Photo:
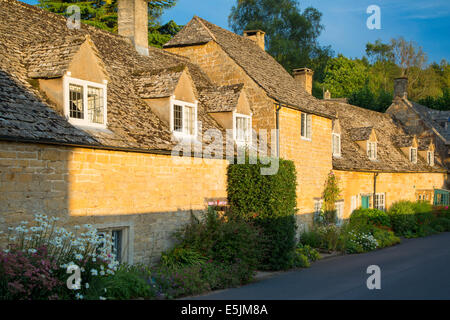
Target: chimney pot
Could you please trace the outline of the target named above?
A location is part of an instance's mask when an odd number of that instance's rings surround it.
[[[261,30],[247,30],[245,31],[244,32],[244,37],[249,39],[253,41],[264,51],[265,51],[265,32]]]
[[[306,68],[301,68],[299,69],[294,69],[293,72],[294,79],[297,80],[297,81],[304,90],[311,95],[312,93],[312,83],[314,72],[313,70]]]
[[[148,46],[148,0],[118,0],[118,34],[124,36],[131,40],[136,49],[140,54],[148,56],[149,55]]]
[[[402,77],[394,79],[394,98],[397,97],[403,98],[407,99],[408,79],[408,78],[405,77]]]

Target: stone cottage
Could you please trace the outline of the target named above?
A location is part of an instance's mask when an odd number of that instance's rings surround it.
[[[279,156],[294,161],[298,172],[298,223],[306,226],[320,207],[323,188],[328,174],[333,170],[343,179],[343,194],[338,206],[340,219],[346,218],[357,206],[374,206],[383,209],[395,200],[433,197],[433,190],[443,188],[446,174],[434,152],[434,141],[403,131],[389,115],[374,113],[340,102],[314,99],[311,94],[313,71],[306,68],[296,69],[293,77],[264,50],[264,32],[247,30],[242,37],[196,17],[163,49],[147,47],[147,19],[146,0],[119,0],[119,36],[82,24],[80,29],[69,28],[65,18],[15,0],[0,0],[0,230],[23,220],[30,220],[34,213],[58,216],[66,226],[89,223],[119,239],[114,250],[126,262],[149,262],[172,245],[172,233],[190,220],[190,215],[226,199],[226,170],[229,162],[226,157],[200,158],[194,152],[187,157],[171,156],[180,143],[194,147],[213,129],[225,135],[230,131],[233,145],[250,145],[260,138],[253,139],[250,129],[279,130],[271,142]]]
[[[436,151],[442,159],[446,168],[450,168],[450,111],[433,110],[408,99],[407,93],[408,83],[408,79],[403,77],[395,80],[395,92],[393,104],[388,108],[387,113],[390,114],[399,121],[408,133],[420,136],[431,136],[436,146]]]
[[[322,194],[327,176],[332,169],[341,180],[342,198],[336,205],[340,219],[348,218],[352,211],[359,207],[370,207],[385,209],[396,201],[405,199],[434,201],[435,190],[445,188],[446,172],[438,156],[434,160],[435,142],[427,135],[416,135],[407,131],[388,114],[383,114],[349,105],[345,99],[331,99],[329,92],[326,100],[318,100],[311,95],[313,71],[306,68],[295,69],[292,76],[265,51],[265,34],[262,30],[245,31],[242,37],[198,17],[194,17],[175,37],[164,46],[167,51],[188,57],[194,63],[200,66],[216,85],[228,85],[242,83],[253,108],[253,121],[255,129],[279,129],[277,147],[279,156],[294,161],[298,173],[297,206],[299,210],[298,223],[310,224],[314,215],[320,210],[323,202]]]

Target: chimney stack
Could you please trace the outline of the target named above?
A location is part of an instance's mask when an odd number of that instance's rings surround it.
[[[253,41],[264,51],[265,51],[265,32],[261,30],[246,30],[248,31],[244,31],[244,37],[249,39]]]
[[[293,72],[294,79],[297,80],[300,85],[305,91],[311,95],[312,93],[312,83],[314,72],[313,70],[306,68],[301,68],[299,69],[294,69]]]
[[[149,55],[148,46],[148,0],[118,0],[118,34],[130,39],[138,52],[142,55]]]
[[[408,78],[405,77],[402,77],[394,79],[394,98],[397,97],[403,98],[407,99],[408,79]]]

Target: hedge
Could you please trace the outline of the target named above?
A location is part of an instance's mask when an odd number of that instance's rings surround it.
[[[265,253],[260,268],[274,270],[278,270],[291,268],[294,262],[296,244],[295,239],[296,225],[295,221],[296,205],[296,185],[297,187],[295,164],[291,161],[279,159],[279,171],[273,175],[261,175],[261,169],[266,166],[258,159],[257,164],[249,164],[248,157],[245,164],[230,164],[227,173],[228,183],[227,190],[229,203],[231,207],[231,218],[252,221],[263,229],[263,249]]]

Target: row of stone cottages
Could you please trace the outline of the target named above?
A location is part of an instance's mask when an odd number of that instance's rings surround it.
[[[276,146],[279,157],[294,160],[298,174],[298,223],[303,226],[311,223],[314,212],[320,209],[322,191],[328,174],[332,170],[341,178],[342,199],[337,203],[339,218],[346,218],[358,206],[384,209],[397,200],[433,199],[435,190],[444,188],[446,172],[434,152],[433,135],[409,135],[388,115],[361,109],[336,100],[319,100],[311,96],[312,70],[296,69],[293,77],[264,50],[264,32],[248,30],[242,37],[196,17],[161,50],[147,46],[147,13],[145,0],[119,0],[119,36],[85,25],[78,29],[68,28],[65,18],[15,0],[0,0],[0,230],[23,220],[31,220],[34,213],[58,216],[66,226],[88,223],[115,236],[117,254],[126,262],[149,262],[172,245],[172,232],[189,221],[191,212],[203,211],[210,202],[226,200],[226,159],[206,159],[195,161],[188,157],[174,163],[170,154],[179,139],[187,137],[194,141],[209,129],[232,130],[236,143],[251,143],[250,129],[279,129]],[[406,99],[405,92],[398,92],[398,99]]]

